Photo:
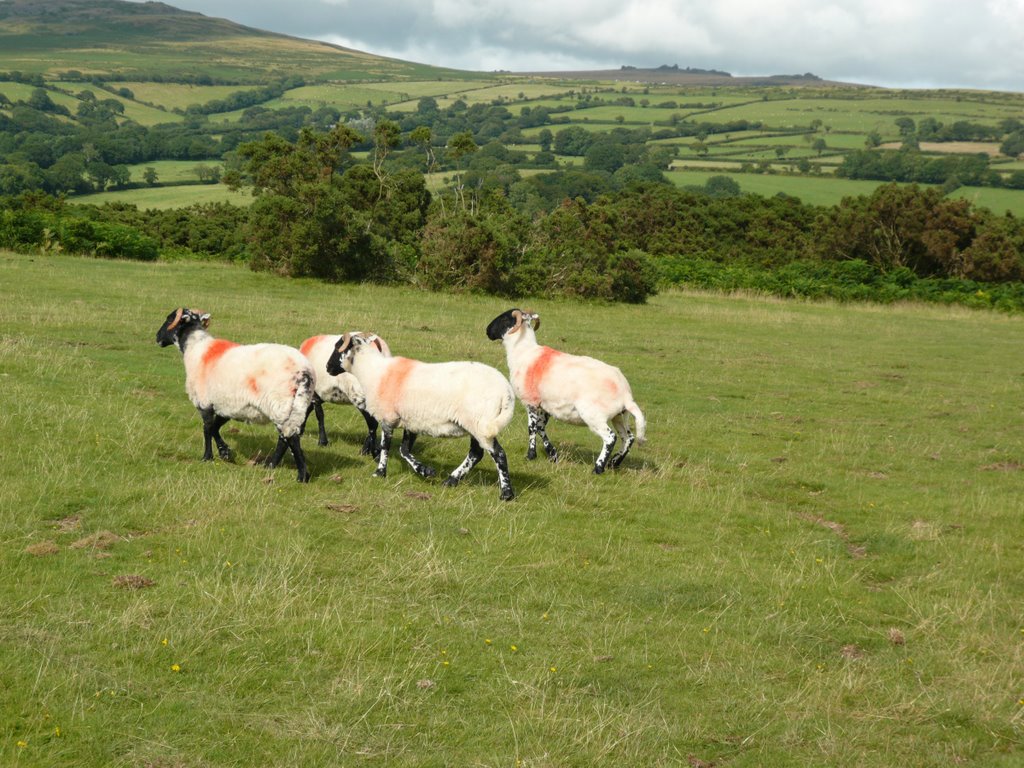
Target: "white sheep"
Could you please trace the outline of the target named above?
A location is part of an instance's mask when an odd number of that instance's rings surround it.
[[[455,486],[481,459],[485,450],[491,456],[497,467],[501,500],[511,500],[514,496],[505,453],[496,437],[512,420],[515,397],[508,380],[498,371],[481,363],[464,361],[440,363],[427,363],[403,357],[385,357],[379,349],[364,337],[345,334],[327,364],[327,371],[335,376],[345,369],[357,378],[365,393],[367,410],[380,422],[382,431],[381,447],[376,476],[385,477],[393,430],[401,425],[406,430],[398,453],[420,477],[432,477],[436,470],[419,462],[412,454],[412,445],[417,433],[440,437],[471,436],[468,457],[443,481],[445,486]]]
[[[213,460],[211,440],[216,442],[219,455],[226,460],[231,458],[230,449],[220,435],[220,428],[231,419],[260,423],[272,422],[278,429],[279,437],[275,452],[266,462],[270,468],[280,463],[286,449],[290,449],[295,460],[299,482],[307,482],[310,476],[300,442],[300,435],[313,398],[315,377],[311,363],[297,350],[280,344],[241,345],[214,337],[207,332],[210,315],[199,310],[179,308],[170,313],[156,335],[156,341],[163,347],[177,345],[182,352],[186,375],[186,392],[202,418],[204,438],[204,461]]]
[[[298,348],[309,360],[313,366],[316,378],[316,391],[311,405],[318,423],[318,444],[322,446],[328,445],[322,403],[353,404],[365,420],[368,432],[361,450],[362,454],[380,455],[376,434],[378,422],[365,408],[365,397],[357,379],[351,373],[343,372],[334,377],[326,371],[326,363],[343,337],[337,335],[318,335],[305,340]],[[376,335],[369,335],[368,338],[375,343],[384,355],[390,357],[391,351],[385,341]],[[354,330],[351,334],[359,333]]]
[[[591,357],[572,355],[538,344],[535,333],[540,324],[539,314],[512,309],[496,317],[486,328],[490,340],[501,340],[506,352],[511,381],[517,397],[527,406],[529,439],[527,459],[536,459],[536,437],[540,436],[546,453],[551,461],[557,461],[557,452],[545,433],[549,416],[573,424],[584,424],[602,439],[603,446],[595,462],[594,473],[601,474],[609,463],[614,468],[620,465],[635,440],[624,414],[632,414],[636,427],[636,441],[645,442],[645,417],[633,398],[629,384],[619,369]],[[622,448],[614,457],[610,456],[618,435],[623,441]],[[615,430],[608,427],[610,420]]]

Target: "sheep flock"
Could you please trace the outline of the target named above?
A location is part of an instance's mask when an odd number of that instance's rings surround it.
[[[170,312],[155,336],[159,346],[178,346],[184,363],[186,393],[202,419],[205,461],[212,461],[214,442],[221,458],[230,461],[232,453],[219,431],[231,419],[256,423],[273,423],[278,433],[277,445],[264,464],[275,468],[290,450],[300,483],[311,478],[300,440],[310,413],[316,414],[319,446],[328,445],[323,403],[350,404],[360,411],[368,429],[360,450],[376,459],[375,477],[386,477],[395,429],[403,428],[398,455],[419,477],[432,478],[437,471],[412,454],[417,437],[470,437],[467,458],[444,479],[444,486],[456,486],[487,453],[497,468],[500,500],[515,498],[507,456],[497,437],[511,422],[517,398],[528,413],[528,460],[535,459],[538,437],[550,462],[559,457],[545,430],[550,419],[586,426],[602,440],[592,471],[596,474],[620,466],[635,442],[644,442],[646,421],[621,370],[593,358],[567,353],[539,344],[535,335],[540,326],[540,314],[513,308],[495,317],[486,328],[487,338],[504,344],[509,376],[486,364],[468,361],[427,362],[393,354],[387,343],[374,333],[356,331],[310,336],[297,348],[275,343],[241,344],[215,337],[209,332],[210,314],[181,306]]]

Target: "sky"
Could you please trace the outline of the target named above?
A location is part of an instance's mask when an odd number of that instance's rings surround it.
[[[723,70],[738,76],[812,73],[828,80],[907,88],[970,88],[1024,92],[1024,0],[645,0],[285,0],[163,0],[171,5],[270,31],[329,42],[383,56],[465,70],[522,72],[673,65]]]

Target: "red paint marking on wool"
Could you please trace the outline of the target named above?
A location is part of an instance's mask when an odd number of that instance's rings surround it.
[[[252,394],[255,395],[259,393],[259,385],[255,377],[250,376],[247,381],[247,385]]]
[[[308,355],[311,349],[319,343],[319,342],[326,337],[322,335],[318,335],[310,338],[303,342],[300,348],[300,352],[304,355]]]
[[[222,339],[216,339],[210,343],[202,357],[202,362],[204,367],[209,367],[218,361],[228,350],[238,346],[238,344]]]
[[[382,378],[378,386],[378,399],[380,408],[389,413],[395,412],[395,407],[403,391],[405,382],[410,372],[417,365],[415,360],[399,357],[394,359]]]
[[[531,405],[539,405],[541,398],[539,388],[544,377],[553,363],[562,353],[549,347],[542,346],[538,355],[526,370],[523,381],[523,400]]]

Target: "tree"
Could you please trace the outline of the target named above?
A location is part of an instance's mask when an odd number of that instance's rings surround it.
[[[148,186],[155,186],[158,180],[158,174],[156,168],[152,166],[147,166],[144,170],[143,175],[143,179]]]
[[[470,131],[457,133],[450,137],[447,146],[447,155],[455,164],[457,168],[460,164],[460,160],[476,152],[478,148]],[[464,181],[461,173],[457,173],[455,183],[456,200],[465,210],[466,202],[464,191]]]

